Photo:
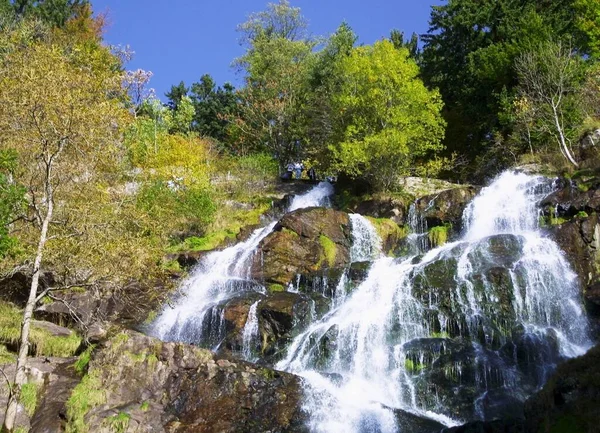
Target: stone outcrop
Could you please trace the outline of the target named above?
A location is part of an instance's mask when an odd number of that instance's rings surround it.
[[[255,280],[264,282],[267,288],[288,285],[298,274],[305,275],[321,275],[329,271],[342,269],[348,265],[350,260],[351,232],[349,217],[346,213],[330,209],[320,208],[310,208],[299,210],[285,215],[274,228],[273,232],[264,239],[259,246],[259,250],[255,257],[252,267],[252,276]]]
[[[459,233],[462,229],[462,215],[467,204],[476,196],[480,189],[472,186],[465,186],[442,191],[438,193],[421,197],[415,201],[416,211],[426,220],[428,228],[439,226],[447,225],[451,226],[454,233]]]
[[[98,350],[91,361],[87,375],[73,392],[72,401],[82,394],[86,395],[88,405],[80,411],[70,410],[68,414],[71,427],[81,433],[87,432],[110,433],[119,425],[121,432],[136,432],[159,433],[268,431],[275,432],[304,432],[300,400],[301,396],[299,379],[293,375],[264,368],[245,362],[217,358],[210,351],[178,343],[165,343],[132,331],[117,334]]]

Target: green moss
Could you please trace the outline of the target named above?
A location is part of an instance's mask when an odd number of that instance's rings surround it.
[[[30,417],[34,415],[37,405],[37,400],[38,388],[35,383],[27,383],[22,386],[21,391],[20,402],[23,406]]]
[[[279,284],[271,284],[268,286],[268,290],[272,293],[277,292],[281,292],[285,291],[285,287],[283,285]]]
[[[319,240],[320,244],[323,249],[324,259],[329,267],[333,267],[335,264],[337,253],[337,247],[335,243],[331,239],[324,235],[320,235]],[[320,260],[320,264],[322,264],[323,260]]]
[[[438,247],[443,245],[447,242],[448,238],[448,234],[451,227],[450,225],[442,225],[444,226],[439,226],[431,228],[428,233],[428,238],[430,242],[433,247]]]
[[[292,237],[293,238],[297,238],[300,236],[297,233],[292,230],[286,229],[288,228],[283,228],[282,231],[282,233],[286,233]]]
[[[81,353],[78,358],[74,365],[74,369],[78,374],[83,375],[87,370],[91,357],[92,353],[96,346],[91,344],[86,350]]]
[[[238,232],[234,232],[229,230],[221,230],[219,231],[213,232],[203,237],[197,237],[195,236],[187,238],[182,243],[175,246],[170,249],[172,252],[185,251],[208,251],[216,248],[227,240],[234,240]]]
[[[28,429],[22,426],[19,426],[15,428],[14,433],[28,433]]]
[[[125,433],[127,430],[130,421],[131,415],[124,412],[119,412],[119,414],[108,418],[107,422],[111,429],[115,433]]]
[[[381,239],[385,243],[388,238],[393,237],[399,240],[407,236],[408,235],[408,231],[405,227],[401,227],[389,218],[380,218],[366,217],[372,223]]]
[[[581,211],[579,212],[578,212],[576,216],[579,217],[583,218],[587,218],[588,216],[588,215],[585,211]]]
[[[410,372],[417,373],[421,371],[425,368],[425,365],[421,363],[417,363],[410,359],[406,359],[405,362],[405,369]]]
[[[450,338],[449,334],[446,332],[434,332],[429,336],[432,338]]]
[[[269,380],[274,379],[276,374],[274,370],[266,369],[267,368],[262,368],[257,371],[257,372],[259,375],[265,379]]]
[[[152,323],[157,317],[158,316],[158,312],[153,310],[149,312],[147,317],[144,322],[144,324],[148,325]]]
[[[34,356],[48,356],[65,357],[72,356],[80,346],[81,339],[74,331],[68,336],[55,336],[43,328],[32,325],[29,338]],[[0,302],[0,344],[15,346],[19,344],[21,331],[22,311],[8,303]]]
[[[181,267],[178,261],[176,260],[169,260],[167,261],[166,261],[161,264],[161,268],[166,271],[173,272],[179,272],[181,271]]]
[[[96,369],[83,378],[81,382],[74,388],[70,397],[66,404],[67,408],[67,418],[66,433],[88,433],[88,426],[85,421],[84,417],[91,409],[106,402],[106,396],[104,392],[99,372]]]
[[[140,410],[144,412],[146,412],[149,408],[149,402],[145,401],[140,405]]]

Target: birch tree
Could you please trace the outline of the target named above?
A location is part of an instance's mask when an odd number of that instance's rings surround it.
[[[579,91],[582,74],[581,60],[571,47],[561,42],[545,42],[535,49],[520,56],[516,61],[515,66],[518,74],[519,82],[518,92],[523,100],[529,105],[535,121],[535,128],[554,137],[561,153],[573,166],[579,166],[570,147],[569,133],[575,129],[578,123],[576,102]]]
[[[34,237],[27,240],[34,245],[32,258],[31,281],[28,298],[23,315],[20,343],[15,375],[7,407],[3,431],[12,432],[15,428],[15,422],[22,385],[26,382],[26,364],[30,344],[29,335],[34,307],[50,289],[41,290],[39,282],[44,266],[44,256],[47,245],[62,222],[56,219],[57,211],[66,206],[73,193],[91,180],[108,165],[115,164],[117,136],[119,123],[125,111],[122,107],[121,80],[110,67],[105,66],[103,48],[98,45],[95,52],[68,48],[47,42],[43,42],[15,51],[2,60],[0,70],[0,151],[15,151],[18,157],[17,181],[26,188],[26,198],[29,210],[26,219],[31,225]]]

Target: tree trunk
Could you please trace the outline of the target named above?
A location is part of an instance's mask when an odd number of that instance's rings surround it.
[[[578,164],[573,157],[567,145],[561,125],[559,119],[557,111],[557,107],[552,103],[553,115],[555,124],[559,137],[559,144],[561,148],[562,152],[572,164],[576,167],[578,167]]]
[[[26,364],[29,347],[29,338],[30,328],[33,311],[35,306],[41,271],[41,264],[49,226],[52,218],[53,210],[53,194],[52,187],[48,178],[46,188],[47,192],[46,197],[48,204],[47,212],[43,221],[36,255],[34,265],[34,270],[28,299],[23,316],[20,340],[20,346],[17,361],[15,379],[9,397],[2,432],[14,432],[19,400],[22,386],[26,381]]]

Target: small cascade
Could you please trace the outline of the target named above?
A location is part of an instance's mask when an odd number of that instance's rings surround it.
[[[428,228],[426,219],[423,217],[422,213],[418,211],[416,203],[412,203],[409,207],[407,220],[410,232],[407,238],[409,245],[409,251],[411,254],[418,255],[424,253],[428,248]]]
[[[257,307],[260,301],[257,301],[252,304],[249,310],[245,326],[244,326],[242,334],[243,341],[242,348],[242,353],[243,359],[250,361],[254,360],[253,350],[253,346],[256,345],[256,340],[259,335],[259,324],[257,314]]]
[[[381,258],[373,264],[365,281],[341,302],[333,303],[331,310],[293,340],[285,357],[275,367],[304,376],[307,383],[305,409],[310,415],[310,429],[315,432],[398,432],[397,414],[404,411],[451,426],[468,419],[491,419],[504,413],[513,415],[514,407],[542,385],[559,361],[586,351],[590,345],[575,276],[556,244],[538,231],[536,203],[550,190],[546,179],[507,172],[498,178],[473,201],[464,214],[466,232],[463,239],[430,251],[420,258],[409,257],[399,260]]]
[[[264,227],[255,230],[247,240],[225,249],[208,254],[197,266],[179,288],[177,296],[172,301],[170,306],[166,306],[148,330],[149,334],[166,341],[178,341],[199,345],[217,350],[226,333],[222,305],[228,300],[244,292],[255,292],[262,295],[266,289],[259,283],[250,278],[251,264],[260,242],[271,233],[276,223],[275,221]],[[328,203],[328,196],[333,193],[333,186],[327,182],[322,182],[303,195],[296,196],[290,205],[290,211],[305,207],[322,206]]]
[[[351,261],[356,262],[371,261],[378,258],[382,254],[381,246],[382,242],[376,230],[368,219],[358,214],[351,214],[349,215],[351,222],[353,243],[350,251]]]
[[[312,207],[331,207],[330,196],[333,195],[334,190],[332,184],[328,182],[320,182],[318,185],[305,194],[295,196],[289,206],[288,213],[298,209]]]

